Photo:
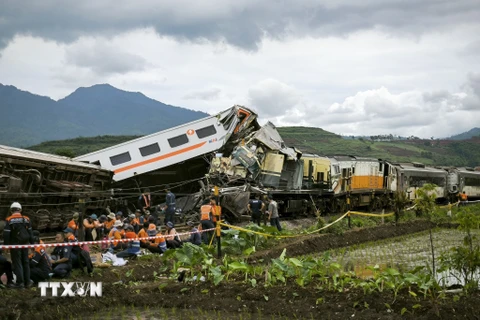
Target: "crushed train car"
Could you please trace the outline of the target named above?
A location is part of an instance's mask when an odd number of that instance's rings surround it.
[[[104,207],[110,203],[105,198],[104,191],[109,188],[113,173],[97,165],[82,163],[69,158],[17,148],[0,145],[0,230],[3,230],[4,219],[8,216],[10,204],[15,201],[21,203],[23,207],[23,213],[31,218],[33,227],[38,230],[63,228],[72,217],[74,210],[78,209],[79,201],[87,201],[86,206]]]

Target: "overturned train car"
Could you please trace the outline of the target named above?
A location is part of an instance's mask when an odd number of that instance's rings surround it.
[[[75,211],[79,209],[80,202],[88,208],[105,207],[110,203],[104,191],[109,188],[112,176],[111,172],[99,166],[73,161],[69,158],[0,145],[0,231],[3,230],[5,218],[9,215],[9,207],[13,201],[20,202],[23,208],[23,213],[31,219],[33,228],[41,231],[54,230],[65,227]]]

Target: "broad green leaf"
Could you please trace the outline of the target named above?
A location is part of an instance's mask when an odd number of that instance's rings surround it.
[[[247,256],[248,256],[254,252],[256,251],[254,246],[249,248],[248,248],[243,251],[243,254]]]
[[[301,261],[295,258],[289,258],[289,261],[294,265],[297,267],[302,267],[303,265]]]
[[[284,248],[282,254],[281,254],[279,259],[282,261],[284,261],[286,253],[286,248]]]
[[[224,275],[217,275],[219,276],[214,276],[214,285],[216,286],[224,279]]]
[[[228,265],[229,269],[236,270],[247,270],[247,265],[245,263],[236,261],[234,262],[233,262]]]

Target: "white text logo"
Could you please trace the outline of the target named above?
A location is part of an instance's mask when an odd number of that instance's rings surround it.
[[[41,296],[46,298],[48,289],[51,289],[51,297],[72,297],[77,296],[84,297],[88,296],[95,297],[93,296],[102,297],[102,282],[39,282],[38,286],[41,290]]]

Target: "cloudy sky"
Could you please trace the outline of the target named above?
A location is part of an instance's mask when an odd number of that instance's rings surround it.
[[[0,83],[14,85],[18,88],[57,99],[64,97],[80,86],[108,83],[126,91],[139,91],[162,102],[212,113],[240,103],[257,111],[263,121],[269,120],[280,126],[291,125],[315,126],[344,135],[392,134],[443,137],[480,127],[480,0],[330,0],[194,1],[187,0],[165,1],[20,1],[0,0]]]

